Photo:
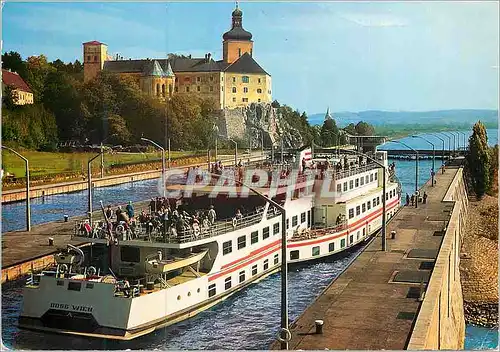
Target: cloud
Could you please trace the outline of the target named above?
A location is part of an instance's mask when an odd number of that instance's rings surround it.
[[[378,14],[348,13],[344,13],[340,17],[363,27],[403,27],[409,24],[407,20],[402,18],[391,15],[385,14]]]

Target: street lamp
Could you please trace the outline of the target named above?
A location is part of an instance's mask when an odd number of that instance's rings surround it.
[[[99,177],[103,178],[104,176],[104,148],[103,143],[107,141],[108,139],[117,135],[117,133],[115,133],[111,135],[105,138],[105,139],[101,141],[100,145],[101,157],[101,176]]]
[[[285,208],[267,196],[259,192],[253,188],[240,181],[222,174],[223,177],[249,189],[251,191],[266,202],[275,207],[281,212],[282,219],[281,220],[282,237],[281,246],[281,254],[282,258],[281,263],[281,327],[279,340],[281,341],[281,350],[288,350],[288,345],[290,334],[288,323],[288,283],[287,279],[288,275],[287,260],[287,239],[286,216],[286,212]],[[209,173],[213,176],[221,177],[221,175]]]
[[[453,138],[453,158],[456,152],[456,144],[455,135],[452,133],[448,131],[446,132],[440,132],[446,135],[446,133],[449,133]]]
[[[461,133],[464,137],[464,152],[468,149],[467,146],[467,134],[465,132],[459,131],[459,133]]]
[[[432,136],[437,138],[441,140],[443,145],[442,150],[442,166],[444,165],[445,151],[445,140],[437,135],[438,134],[432,134]]]
[[[93,227],[92,216],[92,179],[91,166],[91,162],[101,156],[103,152],[102,150],[100,153],[93,157],[88,161],[88,167],[87,171],[88,181],[88,215],[90,223],[90,226]]]
[[[30,189],[29,168],[29,164],[28,159],[16,151],[10,148],[3,145],[1,147],[15,154],[19,157],[24,160],[25,164],[26,186],[26,226],[27,232],[31,232],[31,222],[30,201]]]
[[[165,149],[155,142],[149,139],[141,137],[141,140],[146,141],[157,147],[157,148],[161,150],[162,166],[162,183],[163,197],[167,196],[166,195],[165,182]]]
[[[238,160],[237,162],[238,156],[237,151],[238,147],[237,146],[237,142],[234,140],[230,138],[228,138],[228,140],[234,143],[235,149],[234,153],[235,167],[238,163]]]
[[[383,195],[382,196],[382,207],[383,205],[382,214],[382,227],[381,231],[382,239],[382,251],[386,251],[386,166],[378,161],[364,154],[357,151],[351,150],[342,150],[342,152],[352,153],[357,155],[361,155],[365,157],[369,160],[378,165],[383,171],[383,176],[382,183],[383,181],[382,191]]]
[[[415,194],[417,198],[415,203],[415,207],[418,208],[418,197],[417,193],[418,189],[418,151],[413,148],[409,146],[405,143],[400,141],[394,140],[390,140],[387,142],[397,143],[407,147],[408,148],[415,152],[416,156],[416,166],[415,170],[416,174],[415,185]]]
[[[435,134],[442,134],[440,135],[444,136],[448,138],[448,160],[452,159],[451,158],[451,137],[443,132],[438,132]]]
[[[435,145],[427,139],[421,136],[417,135],[413,135],[410,137],[414,138],[418,138],[422,139],[428,143],[431,144],[433,152],[432,165],[431,182],[432,182],[431,187],[434,187],[434,183],[435,165]]]
[[[218,144],[218,140],[219,130],[218,126],[214,123],[212,129],[215,134],[215,160],[217,163],[218,157],[218,150],[217,152]]]

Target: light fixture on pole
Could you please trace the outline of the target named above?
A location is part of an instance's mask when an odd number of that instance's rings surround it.
[[[166,197],[165,177],[166,172],[165,167],[165,149],[162,147],[157,143],[149,139],[141,137],[141,140],[146,141],[157,147],[157,148],[161,150],[162,168],[162,189],[163,197]]]
[[[437,132],[437,134],[442,134],[440,135],[444,136],[448,138],[448,162],[451,158],[451,137],[445,133],[443,132]]]
[[[414,138],[418,138],[422,139],[428,143],[431,144],[433,152],[432,163],[431,181],[432,183],[431,187],[434,187],[434,183],[435,167],[435,145],[427,139],[421,136],[417,135],[413,135],[410,137]]]
[[[390,140],[386,142],[388,142],[401,144],[401,145],[405,146],[411,150],[415,152],[416,158],[415,157],[416,162],[415,173],[416,178],[415,181],[415,195],[417,198],[415,203],[415,207],[418,208],[418,162],[419,157],[418,153],[419,152],[405,143],[397,140]]]
[[[215,160],[217,163],[218,157],[218,140],[219,130],[218,126],[214,123],[212,129],[215,135]]]
[[[93,209],[92,202],[92,177],[91,166],[91,162],[96,159],[102,155],[103,151],[100,152],[100,153],[93,157],[88,161],[87,175],[88,181],[88,216],[90,224],[90,225],[93,229],[93,221],[92,213]]]
[[[1,147],[13,153],[19,157],[24,160],[25,164],[26,186],[26,231],[29,232],[31,231],[31,221],[30,200],[30,184],[29,163],[28,159],[16,151],[10,148],[3,145]]]
[[[445,150],[445,140],[437,135],[435,132],[433,135],[432,133],[432,136],[437,138],[441,140],[442,142],[442,166],[444,166]]]
[[[104,176],[104,145],[103,145],[108,139],[117,135],[117,133],[115,133],[107,137],[103,140],[102,140],[100,144],[101,158],[101,166],[100,164],[101,169],[101,173],[100,177],[103,178]]]

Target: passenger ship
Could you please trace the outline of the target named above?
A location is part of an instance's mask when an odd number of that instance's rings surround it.
[[[281,213],[261,197],[250,192],[246,198],[241,196],[242,186],[232,187],[220,183],[216,198],[210,196],[216,185],[212,182],[193,189],[190,196],[184,192],[183,200],[188,203],[187,210],[207,209],[214,204],[218,219],[214,224],[176,233],[148,232],[131,235],[126,231],[118,237],[110,230],[108,234],[98,234],[94,231],[81,231],[79,226],[73,238],[86,242],[108,245],[109,257],[109,268],[97,269],[83,265],[83,252],[73,246],[55,256],[56,264],[52,268],[31,276],[24,290],[24,303],[18,325],[23,328],[111,339],[129,340],[193,316],[212,306],[253,282],[279,270],[281,261]],[[289,197],[286,196],[286,187],[280,187],[272,194],[271,181],[255,189],[283,206],[286,211],[287,254],[289,263],[303,262],[333,255],[361,243],[377,232],[382,225],[383,170],[373,160],[383,164],[387,173],[386,194],[386,211],[388,219],[399,209],[401,194],[400,187],[388,164],[386,152],[378,151],[368,157],[348,150],[326,151],[320,160],[308,148],[297,152],[295,169],[299,169],[315,160],[333,165],[318,172],[308,169],[301,171]],[[181,182],[167,185],[170,190],[181,189],[185,186]],[[234,215],[237,208],[247,209],[237,220]]]

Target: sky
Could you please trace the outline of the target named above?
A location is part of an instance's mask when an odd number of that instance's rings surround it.
[[[253,34],[255,59],[272,77],[274,99],[310,114],[324,112],[328,106],[333,111],[387,110],[392,111],[421,111],[447,109],[498,109],[499,83],[499,10],[497,1],[445,2],[247,2],[238,5],[243,12],[243,27]],[[2,11],[2,26],[3,52],[17,51],[25,58],[31,55],[45,54],[51,61],[58,58],[64,61],[82,60],[82,42],[96,40],[106,43],[111,54],[119,54],[126,58],[164,58],[168,52],[179,53],[202,57],[209,52],[217,59],[222,59],[222,34],[230,28],[234,2],[114,2],[76,3],[6,2]]]

